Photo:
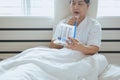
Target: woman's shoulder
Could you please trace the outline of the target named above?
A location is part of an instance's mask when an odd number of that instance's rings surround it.
[[[95,23],[99,23],[97,19],[93,18],[87,16],[87,20],[90,22]]]
[[[96,19],[89,17],[87,17],[88,24],[89,23],[92,25],[97,25],[101,26],[100,22]]]

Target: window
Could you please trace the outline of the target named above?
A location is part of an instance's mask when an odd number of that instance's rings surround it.
[[[20,0],[0,0],[0,16],[7,16],[12,15],[10,16],[15,15],[15,16],[18,15],[23,15],[24,13],[23,14],[22,1]]]
[[[49,17],[53,17],[54,15],[54,0],[0,0],[0,16],[38,16]]]
[[[120,0],[98,0],[98,11],[97,18],[102,25],[102,27],[110,28],[114,28],[112,27],[116,28],[114,27],[119,28],[120,28]]]
[[[111,16],[120,16],[120,0],[98,0],[98,16],[97,14],[98,17]]]

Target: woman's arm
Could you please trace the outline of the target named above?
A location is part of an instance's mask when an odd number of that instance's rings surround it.
[[[68,41],[67,44],[69,44],[65,47],[72,49],[72,50],[76,50],[82,52],[87,55],[91,55],[97,53],[99,49],[99,47],[92,45],[85,45],[81,43],[77,40],[73,38],[70,38],[69,36],[70,44]]]
[[[53,48],[59,49],[63,48],[63,46],[55,44],[54,42],[53,44],[53,39],[50,43],[50,47]]]
[[[88,45],[78,45],[79,49],[79,51],[80,51],[87,55],[92,55],[98,52],[99,48],[99,47],[92,45],[86,46]]]

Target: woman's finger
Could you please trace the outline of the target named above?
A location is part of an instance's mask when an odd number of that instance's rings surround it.
[[[70,43],[74,43],[73,44],[80,42],[78,40],[70,37],[67,38],[72,42]]]
[[[70,25],[74,25],[75,19],[75,17],[73,17],[70,19],[69,20],[67,23]]]

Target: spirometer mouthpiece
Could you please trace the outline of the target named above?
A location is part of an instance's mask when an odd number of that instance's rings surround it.
[[[77,19],[81,16],[75,16],[76,20]]]

